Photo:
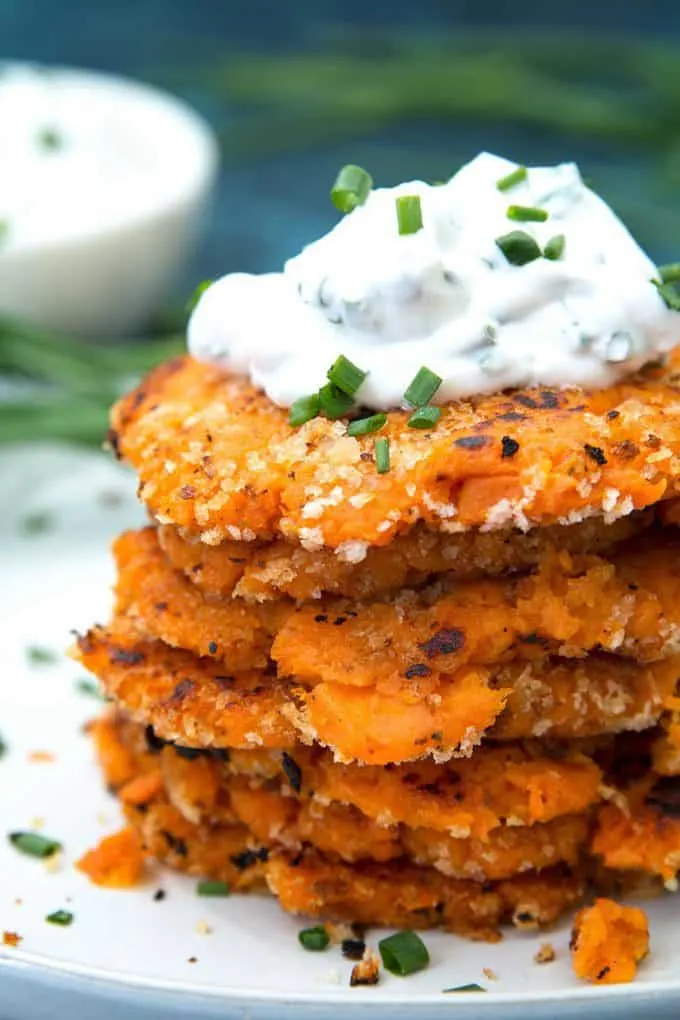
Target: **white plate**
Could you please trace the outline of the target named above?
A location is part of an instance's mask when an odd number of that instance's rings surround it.
[[[404,980],[384,974],[379,987],[352,989],[347,985],[351,966],[335,948],[317,955],[303,951],[295,939],[303,921],[287,917],[269,898],[238,896],[216,901],[197,898],[194,881],[159,869],[135,891],[97,890],[71,866],[81,853],[121,824],[115,801],[102,788],[82,724],[98,710],[97,702],[75,689],[80,670],[64,656],[54,665],[29,665],[25,649],[36,644],[59,651],[69,643],[69,631],[106,618],[111,571],[106,543],[122,527],[143,520],[134,500],[134,480],[100,454],[76,454],[55,448],[7,451],[0,455],[0,487],[3,508],[0,526],[0,731],[11,748],[0,764],[0,928],[23,936],[20,948],[0,948],[0,1013],[3,1020],[61,1020],[76,1013],[85,1018],[143,1020],[167,1016],[255,1020],[322,1020],[333,1017],[422,1020],[459,1013],[476,1018],[575,1018],[585,1011],[597,1018],[677,1017],[680,1010],[680,918],[672,896],[647,904],[652,924],[652,952],[633,985],[608,988],[581,986],[570,973],[567,925],[543,937],[510,932],[499,945],[476,944],[436,932],[424,935],[433,960],[428,970]],[[8,845],[4,832],[34,827],[42,819],[43,832],[65,843],[63,870],[51,874],[41,862],[21,855]],[[19,537],[20,523],[27,514],[48,509],[54,516],[53,527],[43,534]],[[73,926],[59,929],[44,922],[45,915],[63,907],[75,914]],[[548,939],[556,946],[557,961],[540,967],[532,959],[540,943]],[[444,988],[474,982],[488,989],[486,994],[441,994]],[[29,755],[37,750],[54,753],[54,763],[30,762]],[[164,902],[152,900],[158,887],[167,891]],[[213,930],[207,935],[196,930],[202,920]],[[497,980],[485,978],[483,967],[495,972]]]

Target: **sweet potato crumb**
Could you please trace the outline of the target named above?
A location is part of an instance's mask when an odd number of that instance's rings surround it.
[[[648,921],[644,911],[639,908],[623,906],[609,899],[598,898],[592,907],[584,908],[577,914],[573,925],[570,945],[573,969],[578,977],[599,984],[628,983],[636,976],[638,963],[649,953],[649,934]]]
[[[64,860],[62,852],[56,852],[44,859],[43,863],[46,871],[51,874],[56,874],[62,871],[64,866]]]
[[[103,839],[96,847],[89,851],[77,862],[76,867],[90,878],[95,885],[113,888],[129,888],[135,886],[141,878],[145,855],[139,836],[132,828],[125,828],[120,831]]]
[[[489,981],[496,981],[499,979],[497,974],[490,968],[485,967],[481,969],[483,974]]]
[[[362,985],[375,985],[379,983],[380,962],[376,953],[370,949],[366,949],[363,959],[354,966],[351,973],[350,982],[351,987]]]
[[[556,958],[556,952],[552,943],[546,942],[541,945],[534,957],[534,962],[537,964],[541,964],[553,962]]]
[[[202,935],[209,935],[213,933],[213,929],[205,920],[201,919],[196,924],[195,930],[197,934]]]
[[[2,944],[7,947],[16,948],[22,943],[23,937],[14,932],[7,931],[3,931],[2,940]]]
[[[52,763],[56,760],[56,756],[51,752],[39,750],[29,752],[27,758],[30,763]]]

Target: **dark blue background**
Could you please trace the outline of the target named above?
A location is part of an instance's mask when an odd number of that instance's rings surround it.
[[[678,49],[677,79],[680,91],[680,5],[667,0],[621,3],[574,0],[559,4],[538,0],[510,3],[499,0],[294,0],[280,2],[209,0],[125,0],[104,4],[85,0],[0,0],[0,38],[3,57],[80,65],[135,75],[174,89],[199,107],[221,132],[225,157],[218,198],[208,229],[206,240],[185,284],[232,269],[259,270],[277,268],[285,257],[332,224],[334,215],[326,194],[337,167],[348,160],[366,165],[382,184],[413,176],[444,177],[483,147],[527,162],[576,158],[599,191],[618,208],[655,257],[665,260],[680,255],[680,115],[669,120],[664,144],[608,138],[608,131],[583,133],[498,119],[405,116],[357,133],[329,130],[328,138],[317,123],[308,141],[303,132],[288,143],[272,136],[266,120],[258,138],[260,107],[241,103],[213,88],[207,69],[223,68],[248,56],[332,55],[339,48],[381,47],[381,39],[401,38],[401,46],[429,32],[436,38],[474,30],[483,42],[487,32],[489,52],[512,52],[523,31],[558,41],[564,32],[565,47],[578,48],[578,36],[605,39],[622,35],[631,53],[647,38]],[[616,67],[584,65],[583,78],[615,75]],[[240,133],[247,122],[256,143],[244,150]]]

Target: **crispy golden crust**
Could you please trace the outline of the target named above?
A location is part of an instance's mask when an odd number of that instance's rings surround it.
[[[509,529],[493,532],[468,531],[447,536],[417,524],[410,532],[396,536],[389,546],[369,548],[360,563],[350,562],[328,548],[313,552],[280,540],[266,545],[229,541],[216,546],[183,538],[177,529],[167,525],[158,527],[159,542],[169,561],[204,592],[220,597],[231,596],[257,602],[288,596],[301,601],[318,598],[324,592],[360,600],[421,583],[431,576],[443,574],[456,579],[466,580],[521,571],[535,566],[547,549],[553,547],[575,553],[604,553],[648,527],[654,518],[650,512],[641,511],[607,524],[601,518],[591,518],[572,525],[535,528],[526,533]]]
[[[336,920],[399,927],[420,928],[441,927],[473,939],[495,941],[500,937],[497,927],[510,921],[522,928],[535,928],[552,923],[564,912],[578,902],[582,894],[582,883],[578,875],[559,868],[537,875],[529,874],[487,885],[448,878],[433,870],[399,862],[340,865],[317,854],[308,853],[301,858],[277,854],[267,866],[267,882],[286,911]]]
[[[282,747],[313,740],[330,747],[338,758],[376,764],[413,760],[434,754],[438,760],[469,754],[484,735],[489,739],[517,739],[539,736],[571,738],[636,729],[656,722],[673,690],[679,666],[676,659],[644,666],[602,655],[574,661],[546,660],[508,664],[490,678],[485,671],[467,668],[439,677],[437,686],[423,693],[408,680],[397,691],[387,694],[343,684],[317,684],[311,691],[258,671],[228,677],[218,664],[157,642],[141,642],[124,619],[117,619],[108,629],[95,628],[79,641],[79,660],[99,677],[104,687],[136,720],[152,724],[161,737],[183,744],[219,747]],[[114,760],[123,774],[130,764]]]
[[[197,659],[188,653],[165,647],[160,642],[143,643],[120,620],[113,631],[96,627],[79,639],[76,654],[85,667],[99,678],[105,690],[137,720],[151,724],[160,736],[190,746],[285,747],[295,744],[295,730],[281,710],[288,700],[282,685],[258,672],[227,675],[221,665],[213,660]]]
[[[131,463],[140,476],[140,494],[154,516],[212,544],[227,540],[267,539],[280,535],[313,549],[358,541],[381,546],[422,519],[435,529],[545,524],[597,515],[623,516],[672,494],[680,469],[680,401],[674,381],[679,356],[674,355],[665,370],[651,369],[613,388],[597,392],[532,390],[495,395],[449,405],[432,434],[407,428],[405,412],[391,412],[385,434],[390,439],[392,467],[388,474],[377,475],[372,453],[373,437],[348,438],[344,423],[315,419],[298,430],[287,425],[287,414],[241,378],[231,377],[216,368],[184,357],[160,366],[113,408],[111,440],[114,449]],[[510,455],[503,436],[519,444]]]

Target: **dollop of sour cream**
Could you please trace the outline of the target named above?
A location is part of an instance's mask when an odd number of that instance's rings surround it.
[[[358,405],[378,410],[401,406],[405,389],[423,364],[443,378],[435,403],[526,385],[605,387],[680,343],[680,316],[669,310],[652,282],[657,270],[607,204],[585,185],[574,163],[528,169],[524,180],[504,192],[497,183],[517,166],[499,156],[482,153],[441,186],[415,181],[372,191],[365,203],[343,218],[332,230],[286,263],[282,274],[228,274],[206,289],[189,322],[188,343],[192,355],[246,375],[277,404],[286,407],[325,384],[327,370],[341,353],[368,374],[356,395]],[[495,240],[517,229],[532,236],[542,251],[552,237],[564,235],[564,250],[557,260],[541,257],[523,265],[511,264]],[[416,194],[421,202],[422,226],[415,234],[399,234],[395,199]],[[515,222],[507,216],[510,205],[538,208],[549,214],[545,222]]]

